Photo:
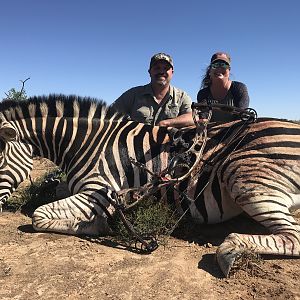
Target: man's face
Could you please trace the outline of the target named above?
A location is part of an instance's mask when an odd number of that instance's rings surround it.
[[[151,79],[151,83],[154,83],[160,85],[165,86],[170,83],[171,80],[173,75],[173,69],[169,63],[163,60],[160,60],[153,64],[149,72]]]

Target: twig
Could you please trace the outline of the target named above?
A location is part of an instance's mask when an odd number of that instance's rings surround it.
[[[25,81],[20,80],[22,83],[22,87],[20,92],[20,96],[21,96],[24,90],[25,82],[31,78],[29,76],[28,78],[24,80]]]

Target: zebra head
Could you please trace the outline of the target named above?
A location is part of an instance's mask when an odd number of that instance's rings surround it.
[[[11,123],[4,120],[0,118],[0,211],[2,211],[2,206],[14,190],[15,191],[19,184],[27,178],[29,174],[32,169],[32,146],[25,144],[20,142],[19,137],[17,130],[13,127]]]

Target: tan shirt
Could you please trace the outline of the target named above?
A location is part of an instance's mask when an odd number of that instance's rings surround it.
[[[169,92],[160,103],[156,103],[150,83],[146,85],[135,87],[130,89],[121,95],[112,105],[114,109],[129,116],[133,120],[143,123],[154,125],[156,125],[159,121],[173,118],[186,113],[191,112],[191,98],[187,93],[175,87],[171,86]]]

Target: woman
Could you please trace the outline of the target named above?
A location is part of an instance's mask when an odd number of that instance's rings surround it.
[[[246,85],[240,82],[230,80],[231,59],[228,53],[218,52],[211,57],[211,62],[207,69],[202,81],[201,88],[197,95],[197,102],[200,103],[206,102],[217,103],[233,106],[244,109],[248,108],[249,104],[249,97]],[[215,110],[212,116],[211,121],[225,122],[234,120],[236,117],[229,113]]]

